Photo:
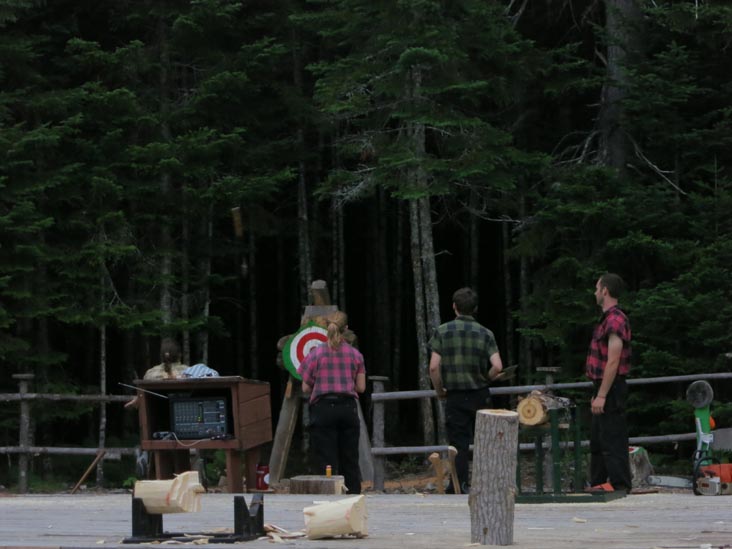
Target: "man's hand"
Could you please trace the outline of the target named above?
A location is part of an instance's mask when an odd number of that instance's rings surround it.
[[[446,398],[447,394],[447,390],[443,387],[436,389],[437,398],[441,400],[447,399]]]
[[[591,410],[593,415],[599,415],[604,413],[604,408],[606,400],[606,397],[598,395],[591,400]]]

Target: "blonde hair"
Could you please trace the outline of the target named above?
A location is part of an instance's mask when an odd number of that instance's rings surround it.
[[[341,311],[336,311],[327,317],[327,332],[328,344],[331,349],[337,349],[341,344],[343,339],[342,335],[347,326],[347,315]]]

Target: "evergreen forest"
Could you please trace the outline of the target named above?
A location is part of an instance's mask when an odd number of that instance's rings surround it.
[[[504,365],[518,364],[515,384],[543,383],[548,367],[557,382],[583,381],[585,353],[598,311],[593,295],[596,278],[606,271],[620,273],[628,288],[620,301],[633,327],[633,378],[729,372],[732,353],[732,4],[715,0],[0,0],[0,393],[18,393],[13,374],[33,373],[30,392],[133,395],[125,386],[158,362],[161,337],[179,340],[185,364],[205,363],[219,373],[269,381],[275,422],[289,375],[277,363],[279,339],[298,330],[312,280],[326,280],[333,303],[347,313],[370,375],[388,376],[387,390],[429,389],[427,340],[436,326],[452,318],[451,295],[458,288],[471,285],[481,297],[477,319],[495,333]],[[685,399],[686,383],[667,383],[631,389],[629,417],[631,436],[694,432],[693,410]],[[32,434],[35,446],[97,446],[99,413],[88,403],[34,403]],[[401,402],[387,426],[387,440],[433,445],[440,437],[433,400]],[[134,446],[139,440],[136,414],[109,403],[107,446]],[[0,447],[18,446],[18,402],[0,402]],[[731,383],[714,381],[713,413],[718,426],[732,426]],[[689,465],[694,443],[653,447],[651,454]],[[15,484],[17,457],[9,454],[0,472],[0,484]],[[62,465],[35,458],[34,475]],[[587,410],[589,393],[568,393]],[[70,471],[77,479],[88,459]]]

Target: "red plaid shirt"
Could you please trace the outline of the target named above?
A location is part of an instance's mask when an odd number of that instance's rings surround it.
[[[342,342],[337,349],[331,349],[326,342],[312,349],[302,361],[300,369],[302,381],[313,387],[309,402],[314,403],[322,396],[328,394],[339,394],[352,396],[358,398],[355,388],[355,380],[357,375],[365,372],[364,359],[361,353],[346,342]]]
[[[607,363],[608,355],[608,342],[610,334],[616,334],[623,342],[623,348],[621,352],[617,375],[627,375],[630,369],[631,355],[631,330],[629,320],[623,311],[617,306],[613,306],[604,313],[594,330],[586,361],[586,374],[589,379],[597,381],[602,380],[604,369]]]

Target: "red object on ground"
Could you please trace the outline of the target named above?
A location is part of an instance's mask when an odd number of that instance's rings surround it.
[[[267,465],[258,464],[256,471],[256,490],[269,490],[269,466]]]
[[[602,484],[589,487],[584,491],[588,492],[613,492],[614,490],[613,486],[608,482]]]

